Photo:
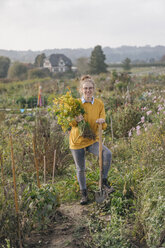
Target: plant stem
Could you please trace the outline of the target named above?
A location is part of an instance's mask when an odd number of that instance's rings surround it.
[[[54,155],[53,168],[53,172],[52,179],[52,183],[54,183],[54,176],[55,172],[56,158],[56,150],[54,151]]]
[[[16,184],[15,169],[14,157],[13,148],[13,144],[12,137],[10,134],[10,138],[11,152],[12,167],[13,177],[14,191],[15,207],[17,217],[18,225],[18,232],[19,244],[20,248],[22,248],[21,234],[20,229],[19,213],[18,200],[17,193]]]
[[[33,146],[34,158],[36,170],[37,176],[37,184],[40,189],[40,186],[39,173],[38,159],[36,157],[36,150],[35,146],[36,148],[35,144],[36,144],[35,140],[35,136],[33,136]]]

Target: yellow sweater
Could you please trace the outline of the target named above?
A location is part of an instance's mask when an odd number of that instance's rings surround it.
[[[72,126],[69,139],[70,149],[80,149],[88,146],[91,145],[99,140],[98,133],[98,125],[96,122],[97,119],[101,118],[105,119],[105,111],[103,102],[100,100],[95,98],[93,104],[88,102],[83,103],[83,106],[85,111],[85,115],[84,117],[85,121],[89,122],[90,126],[95,134],[96,134],[96,138],[97,139],[93,140],[86,138],[82,138],[84,137],[80,136],[76,121],[72,122],[71,126]],[[103,129],[106,129],[107,125],[105,122],[103,125]]]

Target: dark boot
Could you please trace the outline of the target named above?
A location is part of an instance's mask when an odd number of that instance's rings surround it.
[[[103,189],[109,194],[116,191],[115,190],[112,186],[110,186],[108,181],[107,178],[103,178],[102,183]]]
[[[85,188],[84,190],[80,190],[81,196],[80,204],[83,205],[87,204],[88,200],[87,194],[87,190]]]

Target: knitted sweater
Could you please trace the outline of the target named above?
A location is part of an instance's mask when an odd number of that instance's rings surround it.
[[[91,145],[99,140],[98,131],[98,125],[96,122],[97,119],[101,118],[105,119],[105,111],[103,102],[100,100],[95,98],[93,104],[89,102],[82,103],[85,111],[84,119],[90,124],[90,126],[95,134],[96,134],[96,139],[94,140],[88,138],[84,138],[81,136],[80,136],[76,121],[73,121],[71,124],[72,127],[69,138],[70,149],[79,149],[84,148],[90,145]],[[106,129],[107,125],[105,122],[103,125],[103,129]]]

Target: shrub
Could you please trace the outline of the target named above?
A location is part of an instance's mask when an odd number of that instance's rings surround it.
[[[32,108],[37,107],[37,103],[38,99],[36,96],[31,96],[33,97],[29,97],[27,100],[27,102],[28,108]]]
[[[17,217],[15,213],[15,208],[13,198],[11,193],[8,193],[8,198],[9,196],[10,200],[5,199],[1,192],[0,197],[1,200],[0,205],[0,239],[2,242],[6,238],[10,239],[12,247],[17,247],[18,243],[17,242],[18,238],[17,229],[18,228],[17,223]]]
[[[128,133],[129,131],[132,127],[136,127],[137,123],[141,120],[142,112],[139,111],[139,108],[130,104],[129,104],[119,108],[115,111],[117,112],[110,112],[112,111],[107,112],[106,122],[108,123],[108,128],[106,131],[106,132],[110,132],[112,135],[111,124],[111,119],[112,117],[112,122],[113,134],[115,138],[128,137]]]
[[[26,79],[27,75],[27,65],[23,63],[18,62],[14,62],[9,69],[8,73],[8,77],[14,79],[18,79],[16,80],[20,79],[21,80]]]
[[[52,174],[52,167],[54,159],[54,152],[56,149],[56,173],[63,173],[70,163],[70,161],[72,157],[69,148],[68,140],[68,136],[64,132],[63,134],[62,130],[58,124],[57,126],[57,121],[47,113],[47,111],[40,109],[36,112],[36,120],[35,124],[34,133],[36,141],[36,152],[38,155],[39,164],[43,167],[43,159],[44,155],[46,157],[46,161],[47,171]]]
[[[16,105],[17,103],[20,107],[21,108],[25,108],[26,104],[26,99],[25,98],[21,96],[22,97],[19,97],[16,101]]]
[[[161,128],[159,130],[156,125],[154,125],[149,127],[147,131],[143,130],[141,131],[140,135],[135,135],[131,140],[131,149],[136,156],[133,156],[134,161],[139,164],[147,167],[151,170],[153,168],[155,168],[164,162],[165,157],[164,148],[164,143],[165,135]]]
[[[136,216],[136,220],[137,218],[139,222],[135,221],[136,225],[133,229],[133,233],[131,233],[135,236],[137,235],[137,231],[135,230],[141,230],[141,233],[142,239],[145,239],[148,246],[149,247],[154,248],[159,247],[163,247],[164,239],[164,231],[165,221],[163,217],[165,214],[165,195],[164,191],[165,185],[164,177],[165,171],[163,167],[152,171],[154,172],[141,183],[141,195],[139,192],[138,205],[138,210]]]
[[[57,191],[54,185],[43,185],[39,188],[35,185],[31,184],[33,185],[30,185],[25,189],[23,193],[22,200],[23,204],[22,207],[25,213],[25,209],[26,211],[26,217],[25,217],[28,224],[38,228],[39,229],[43,229],[47,224],[51,222],[51,218],[54,217],[56,210],[60,205],[59,196]]]
[[[122,92],[122,91],[126,91],[127,90],[127,86],[128,86],[127,82],[117,81],[114,86],[115,86],[116,89]]]
[[[106,223],[96,218],[97,219],[93,218],[92,220],[89,224],[89,228],[91,232],[92,236],[92,247],[103,248],[110,248],[108,247],[117,248],[130,248],[132,247],[129,241],[125,235],[125,220],[120,216],[116,213],[116,211],[115,207],[112,207],[111,214],[111,220],[106,222]]]
[[[49,77],[50,76],[50,72],[47,68],[45,69],[40,69],[34,68],[36,69],[32,69],[28,71],[28,77],[29,79],[42,78]]]

